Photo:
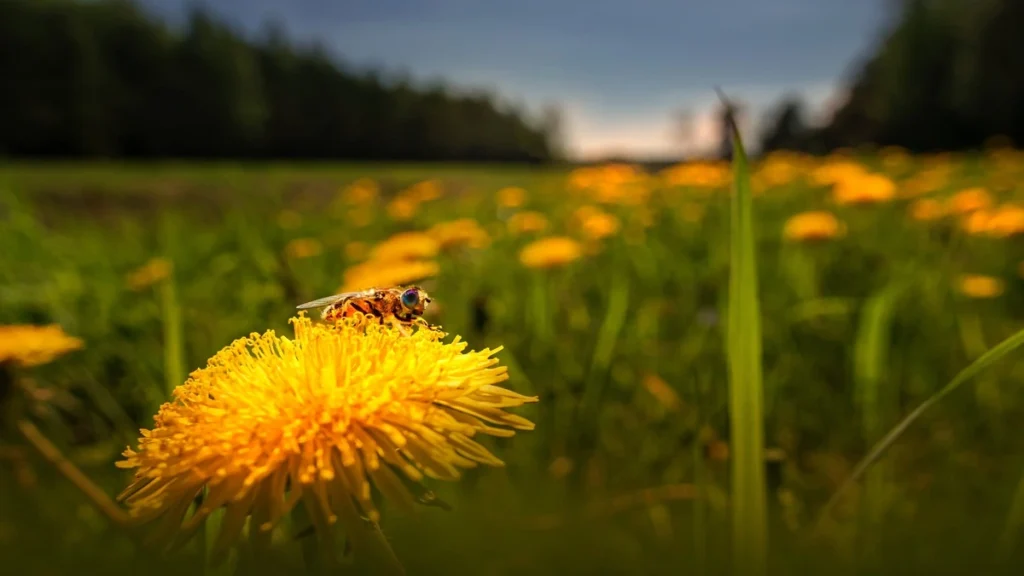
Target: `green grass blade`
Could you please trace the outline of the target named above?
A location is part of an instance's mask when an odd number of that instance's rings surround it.
[[[165,393],[168,398],[176,387],[184,382],[185,372],[184,363],[184,349],[182,323],[182,314],[176,291],[174,275],[172,274],[161,281],[160,291],[161,311],[163,326],[163,338],[165,385]]]
[[[856,403],[860,411],[863,438],[869,443],[876,441],[883,432],[883,424],[894,412],[893,402],[883,396],[890,387],[890,382],[884,374],[888,363],[889,335],[893,314],[903,287],[902,282],[890,286],[868,300],[863,310],[854,349],[854,373],[856,389]],[[865,486],[863,524],[860,536],[863,543],[863,554],[867,560],[873,560],[876,547],[878,530],[885,508],[886,472],[880,466],[868,472]]]
[[[876,443],[869,452],[859,463],[822,509],[817,524],[817,530],[821,530],[835,505],[846,491],[860,479],[870,466],[878,460],[889,447],[925,412],[959,387],[1014,350],[1024,344],[1024,330],[1021,330],[991,349],[964,369],[949,383],[933,395],[924,401],[893,428],[889,432],[886,436]]]
[[[734,573],[747,576],[766,573],[767,539],[766,499],[764,461],[764,412],[761,330],[751,188],[749,168],[740,135],[734,123],[730,123],[733,145],[733,196],[731,202],[731,251],[727,345],[728,349],[731,459],[732,519],[732,551]]]

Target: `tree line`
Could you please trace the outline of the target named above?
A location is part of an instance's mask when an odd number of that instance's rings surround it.
[[[765,150],[788,149],[823,152],[840,147],[897,145],[916,152],[978,149],[992,137],[1002,137],[1019,146],[1024,145],[1024,0],[894,0],[894,26],[851,78],[849,98],[825,127],[809,128],[803,118],[803,104],[798,98],[787,98],[775,111],[761,141]]]
[[[174,30],[147,15],[129,0],[2,0],[0,10],[0,156],[87,158],[193,158],[518,161],[543,162],[557,157],[557,116],[550,111],[537,119],[498,101],[488,93],[457,94],[442,85],[418,87],[401,80],[388,81],[375,72],[356,72],[341,65],[321,46],[296,47],[277,26],[269,24],[257,38],[249,39],[198,9],[192,12],[183,31]]]

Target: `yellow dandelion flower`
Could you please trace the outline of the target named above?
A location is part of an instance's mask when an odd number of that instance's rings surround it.
[[[344,189],[343,196],[346,202],[356,205],[364,205],[372,202],[379,196],[379,186],[374,180],[367,178],[362,178],[357,180]]]
[[[549,222],[546,216],[540,212],[532,211],[522,211],[514,214],[509,217],[506,224],[510,233],[514,235],[537,232],[541,232],[547,229]]]
[[[527,245],[520,251],[519,258],[522,265],[529,268],[551,268],[562,266],[580,258],[583,254],[583,246],[577,241],[568,237],[554,236],[536,240]]]
[[[440,181],[431,179],[417,183],[403,191],[402,195],[407,198],[411,199],[418,203],[422,203],[439,198],[442,194],[442,186]]]
[[[1001,279],[989,276],[981,275],[965,275],[960,278],[958,287],[961,293],[969,297],[979,299],[995,298],[1004,292],[1004,284]]]
[[[1002,238],[1018,235],[1024,233],[1024,207],[1013,205],[1004,205],[995,211],[988,220],[986,224],[986,230],[989,235]]]
[[[344,273],[344,280],[339,292],[359,291],[374,288],[390,287],[409,284],[436,276],[439,272],[439,266],[435,261],[421,260],[397,261],[383,261],[372,259],[351,267]]]
[[[398,196],[386,205],[386,210],[387,214],[393,221],[408,221],[414,217],[419,207],[419,203],[411,198],[402,196]]]
[[[289,258],[298,259],[304,259],[319,255],[323,252],[323,247],[320,241],[314,238],[298,238],[290,241],[285,247],[285,253]]]
[[[392,328],[372,324],[363,328],[355,321],[326,326],[303,316],[293,319],[295,338],[279,337],[272,331],[243,338],[224,348],[173,392],[174,400],[160,407],[153,430],[143,430],[137,449],[128,448],[117,467],[135,470],[134,480],[119,497],[138,523],[160,520],[170,529],[162,540],[187,539],[217,508],[226,510],[212,555],[221,556],[237,540],[248,517],[251,537],[270,539],[270,532],[295,505],[305,506],[318,531],[328,531],[337,522],[354,540],[354,553],[359,554],[362,515],[376,522],[380,517],[371,495],[371,482],[391,502],[411,508],[417,499],[412,492],[424,477],[451,481],[459,479],[462,469],[484,465],[503,466],[503,462],[472,438],[478,434],[506,437],[534,427],[532,422],[503,410],[538,400],[496,385],[508,379],[507,370],[493,357],[501,348],[466,352],[466,342],[443,343],[435,330],[417,330],[407,337]],[[204,486],[208,490],[203,503],[186,519],[189,505]]]
[[[659,173],[665,186],[712,188],[723,188],[731,182],[731,175],[729,165],[723,162],[707,162],[698,161],[682,163],[668,168]]]
[[[809,211],[795,215],[788,219],[784,226],[783,235],[787,240],[805,242],[827,240],[845,235],[845,225],[836,218],[830,211]]]
[[[434,257],[438,252],[440,247],[438,242],[428,233],[416,231],[409,231],[395,234],[378,244],[372,249],[371,258],[378,260],[410,260]]]
[[[833,185],[845,180],[854,179],[867,173],[864,167],[857,163],[846,160],[838,160],[824,163],[813,170],[809,177],[811,182],[817,185]]]
[[[58,357],[75,350],[81,349],[84,345],[81,339],[67,335],[59,325],[36,326],[32,325],[7,325],[0,327],[0,365],[8,363],[24,367],[36,366],[48,363]]]
[[[909,211],[911,217],[916,220],[921,221],[931,221],[939,219],[946,215],[945,206],[939,200],[928,198],[924,198],[916,201],[911,204]]]
[[[892,180],[883,175],[870,173],[850,176],[838,181],[835,185],[833,191],[834,200],[839,204],[866,204],[888,202],[895,197],[896,187]]]
[[[968,233],[972,235],[982,235],[988,232],[989,226],[989,222],[992,217],[992,211],[985,209],[979,209],[968,214],[962,221],[961,227]]]
[[[427,232],[438,244],[442,250],[464,246],[477,249],[486,247],[490,242],[490,237],[486,230],[482,228],[476,220],[469,218],[464,218],[451,221],[439,223],[430,228]]]
[[[282,210],[277,217],[277,224],[283,229],[295,229],[301,227],[303,220],[301,214],[293,210]]]
[[[621,224],[618,218],[614,215],[602,212],[590,215],[581,222],[582,232],[585,237],[592,240],[599,240],[614,235],[619,231]]]
[[[523,188],[517,187],[506,187],[499,190],[496,195],[497,204],[503,207],[514,208],[522,206],[526,200],[526,192]]]
[[[173,271],[173,263],[165,258],[153,258],[143,265],[126,276],[126,284],[129,289],[136,291],[144,289],[168,277]]]
[[[949,201],[949,209],[952,214],[964,215],[976,211],[990,208],[993,204],[992,199],[987,190],[983,188],[977,187],[963,190],[954,195]]]

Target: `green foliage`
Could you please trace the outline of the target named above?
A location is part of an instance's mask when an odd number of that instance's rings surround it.
[[[442,87],[416,88],[403,81],[385,81],[374,73],[361,75],[341,68],[321,47],[294,48],[272,27],[261,39],[249,40],[199,10],[192,13],[184,31],[176,33],[151,20],[129,1],[101,0],[95,2],[12,0],[0,3],[0,74],[5,88],[0,92],[0,155],[37,157],[260,158],[516,161],[538,162],[553,159],[554,118],[531,120],[484,93],[455,94]]]
[[[827,148],[868,144],[901,146],[914,151],[975,148],[994,136],[1006,137],[1019,144],[1024,141],[1024,81],[1018,71],[1024,67],[1024,35],[1020,32],[1024,17],[1024,4],[1016,0],[908,0],[893,4],[898,7],[894,26],[853,78],[850,99],[837,113],[832,123],[815,136]]]

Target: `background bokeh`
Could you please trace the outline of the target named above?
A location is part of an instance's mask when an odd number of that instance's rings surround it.
[[[725,333],[730,267],[730,167],[724,130],[703,157],[641,154],[582,162],[567,149],[560,110],[517,109],[492,94],[398,81],[345,68],[327,49],[290,40],[280,30],[251,38],[199,10],[178,30],[128,1],[8,1],[0,7],[0,324],[58,324],[84,346],[43,365],[20,369],[0,361],[0,558],[17,573],[194,573],[204,569],[194,545],[167,557],[137,546],[29,444],[13,423],[28,418],[81,472],[113,498],[131,477],[113,464],[187,375],[236,338],[270,329],[286,335],[297,304],[341,291],[416,282],[435,298],[427,319],[478,348],[504,346],[498,357],[510,370],[509,388],[541,399],[514,412],[537,422],[535,430],[487,442],[506,467],[470,470],[458,483],[430,483],[453,508],[402,515],[384,505],[383,531],[410,574],[719,574],[730,569],[729,381]],[[846,98],[826,123],[809,123],[798,97],[782,100],[745,136],[755,155],[751,170],[761,313],[770,571],[779,574],[1016,573],[1024,566],[1024,406],[1019,395],[1024,369],[1017,352],[994,364],[927,412],[841,500],[823,525],[817,516],[868,449],[907,414],[993,346],[1020,330],[1024,314],[1024,155],[1013,147],[1024,139],[1024,5],[1014,0],[888,2],[892,22],[848,77]],[[282,571],[302,572],[299,546],[280,534]],[[740,119],[751,114],[738,93]]]

